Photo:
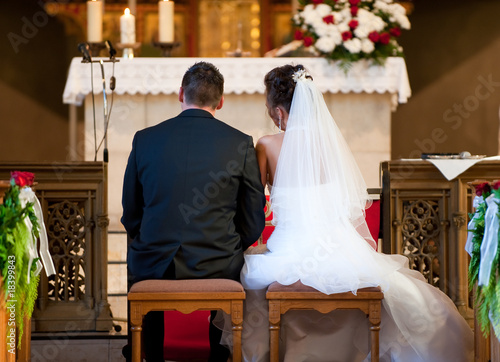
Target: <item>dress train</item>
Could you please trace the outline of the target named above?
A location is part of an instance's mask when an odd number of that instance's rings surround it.
[[[421,362],[473,361],[473,333],[450,299],[437,288],[428,284],[420,273],[408,268],[408,259],[401,255],[389,255],[378,253],[371,248],[348,221],[344,222],[339,220],[328,238],[322,233],[294,231],[277,227],[268,242],[268,251],[262,254],[246,253],[241,279],[247,293],[245,304],[242,343],[244,362],[269,362],[268,306],[265,297],[266,287],[274,281],[287,285],[299,281],[328,294],[356,290],[363,287],[380,286],[384,293],[380,339],[380,349],[381,361]],[[337,310],[327,314],[311,311],[291,311],[282,316],[280,343],[281,360],[287,362],[311,361],[346,362],[369,361],[369,328],[367,319],[361,311],[351,310]],[[231,345],[230,333],[224,333],[223,343]],[[294,242],[297,238],[316,242],[298,244]],[[349,240],[349,244],[339,240]]]

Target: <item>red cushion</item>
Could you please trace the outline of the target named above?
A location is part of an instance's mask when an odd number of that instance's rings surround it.
[[[380,229],[380,200],[373,200],[371,207],[366,210],[366,214],[365,218],[369,229],[372,236],[376,243],[378,244],[379,233]]]
[[[196,311],[190,314],[186,314],[176,311],[166,311],[164,314],[165,327],[164,348],[164,358],[167,360],[177,361],[189,359],[204,360],[208,360],[210,348],[209,343],[209,323],[210,311]]]

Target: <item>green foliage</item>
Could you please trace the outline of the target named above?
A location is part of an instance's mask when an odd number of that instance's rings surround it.
[[[39,227],[38,220],[35,214],[32,203],[28,203],[23,208],[19,198],[20,188],[11,180],[11,186],[6,192],[4,198],[4,202],[0,207],[0,271],[4,279],[2,286],[5,301],[9,307],[11,303],[15,303],[16,319],[16,325],[19,335],[19,345],[23,334],[24,324],[24,316],[31,317],[37,296],[37,290],[39,277],[34,275],[35,265],[36,260],[34,260],[29,271],[29,256],[28,252],[29,244],[39,236]],[[5,279],[9,272],[9,267],[14,268],[15,284],[15,289],[8,289],[8,284]],[[26,218],[30,219],[32,225],[31,236],[29,229],[24,220]],[[30,281],[28,284],[28,273],[30,276]]]
[[[500,241],[497,246],[496,254],[493,260],[493,266],[488,285],[481,286],[477,286],[475,294],[475,304],[477,311],[476,317],[482,332],[486,338],[489,334],[491,325],[493,325],[496,334],[500,336],[500,283],[497,282],[500,275]],[[487,203],[483,201],[477,206],[475,217],[475,226],[473,230],[469,230],[473,236],[472,240],[473,248],[468,272],[469,280],[469,289],[471,290],[477,284],[481,259],[481,243],[482,245],[485,229],[485,216],[487,208]],[[487,197],[491,192],[487,192],[483,193],[483,198]],[[497,217],[500,217],[500,212],[497,212]],[[495,191],[496,197],[500,196]],[[470,214],[471,219],[475,214]],[[496,236],[500,239],[500,234]]]

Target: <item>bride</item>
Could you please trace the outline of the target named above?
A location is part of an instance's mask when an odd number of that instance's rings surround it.
[[[270,116],[281,133],[262,137],[257,143],[256,148],[263,183],[269,186],[275,230],[267,242],[267,250],[249,250],[245,256],[245,264],[241,273],[241,281],[247,291],[242,340],[244,361],[269,361],[268,310],[264,292],[274,280],[286,285],[299,281],[327,294],[350,291],[355,292],[361,287],[380,286],[384,293],[380,341],[381,361],[421,362],[468,361],[473,360],[473,333],[450,299],[437,288],[428,284],[420,273],[408,268],[408,259],[401,255],[385,255],[375,251],[376,245],[371,237],[364,218],[364,211],[369,201],[365,183],[349,149],[327,108],[322,95],[302,65],[287,65],[273,69],[265,76],[266,104]],[[356,310],[337,310],[326,315],[313,311],[290,311],[282,317],[280,359],[287,361],[337,361],[348,362],[369,360],[369,328],[364,313]]]

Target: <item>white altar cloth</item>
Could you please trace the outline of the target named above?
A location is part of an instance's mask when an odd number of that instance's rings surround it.
[[[411,94],[405,63],[403,58],[389,58],[384,66],[370,66],[365,62],[355,63],[347,75],[338,66],[320,58],[139,58],[129,59],[119,58],[114,67],[116,85],[108,132],[108,149],[109,153],[108,176],[109,188],[108,199],[110,223],[109,230],[121,230],[121,195],[123,176],[135,131],[160,123],[180,113],[180,104],[178,100],[178,92],[183,75],[188,67],[201,60],[211,62],[219,68],[225,79],[224,107],[215,113],[217,118],[253,137],[255,143],[263,135],[278,132],[266,112],[263,80],[266,73],[275,67],[287,64],[303,64],[309,71],[320,89],[331,112],[351,149],[370,189],[379,187],[379,163],[390,159],[391,129],[391,114],[399,103],[405,103]],[[70,66],[62,101],[74,107],[84,103],[85,115],[84,160],[94,160],[94,114],[92,100],[91,68],[93,73],[93,86],[95,98],[95,125],[98,145],[103,135],[104,125],[101,67],[99,63],[82,63],[80,58],[74,58]],[[108,62],[104,66],[108,105],[110,105],[109,81],[113,71],[113,64]],[[69,137],[76,139],[77,127],[73,125],[74,135]],[[102,148],[97,155],[97,160],[102,159]],[[82,149],[81,145],[74,145],[74,151]]]
[[[365,61],[354,63],[347,76],[343,70],[323,58],[213,58],[203,59],[216,65],[224,76],[225,80],[225,93],[243,94],[264,93],[263,79],[265,74],[275,67],[287,64],[303,64],[309,71],[314,78],[317,85],[323,93],[390,93],[396,96],[394,101],[405,104],[411,93],[405,62],[403,58],[394,57],[387,59],[385,66],[369,66]],[[119,62],[115,63],[115,75],[117,82],[115,91],[118,95],[153,94],[153,95],[178,93],[181,80],[187,68],[195,62],[195,58],[136,58],[130,59],[120,58]],[[74,58],[71,64],[67,81],[63,95],[63,103],[81,105],[85,96],[91,93],[90,70],[90,63],[81,63],[81,58]],[[102,79],[100,65],[93,62],[94,94],[102,93]],[[112,73],[112,63],[106,62],[104,66],[108,92],[109,90],[109,78]]]

